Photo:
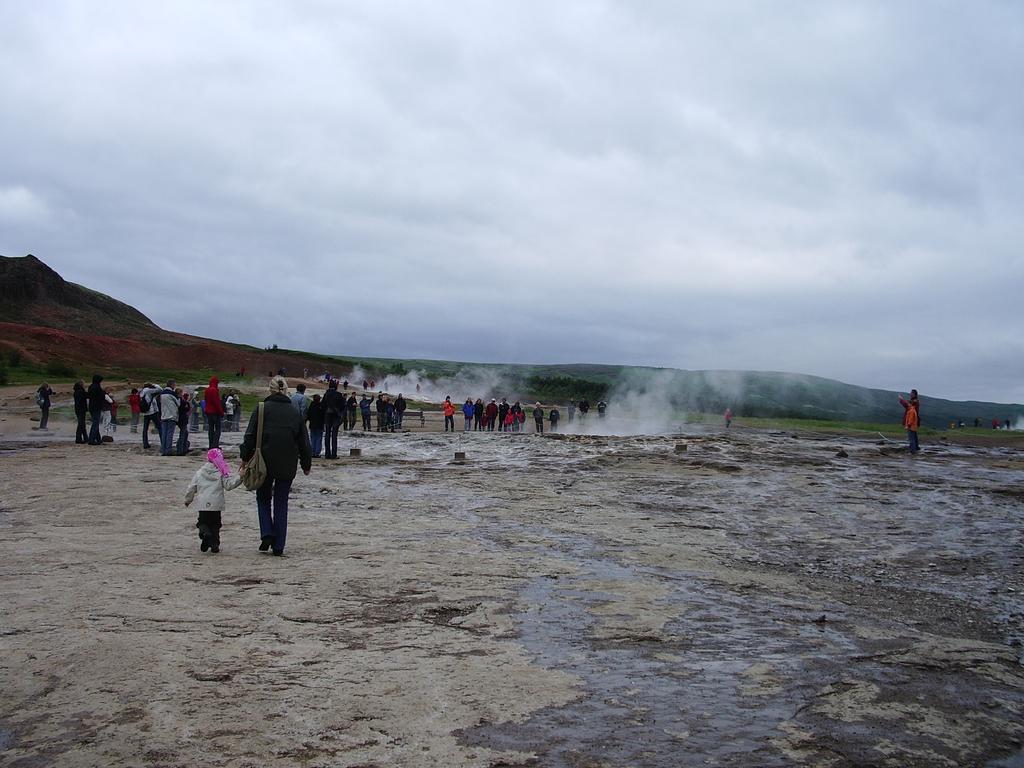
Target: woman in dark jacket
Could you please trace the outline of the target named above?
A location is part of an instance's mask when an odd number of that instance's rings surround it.
[[[79,444],[84,444],[88,442],[88,436],[86,426],[86,416],[88,409],[88,396],[83,381],[79,380],[74,385],[73,390],[74,410],[77,421],[76,436],[75,442]]]
[[[287,383],[282,376],[274,376],[270,382],[271,395],[264,400],[263,411],[264,422],[261,449],[267,468],[267,479],[256,491],[261,538],[260,551],[265,552],[272,547],[274,555],[282,556],[286,541],[289,492],[297,470],[297,465],[301,463],[304,474],[309,474],[311,466],[311,450],[308,432],[300,414],[289,399]],[[240,450],[241,459],[246,462],[255,455],[260,408],[253,410]]]

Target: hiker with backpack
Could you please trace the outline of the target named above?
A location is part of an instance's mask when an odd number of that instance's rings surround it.
[[[36,403],[41,412],[38,430],[47,430],[48,418],[53,392],[48,383],[44,383],[37,389],[36,396]]]
[[[160,436],[161,423],[157,398],[161,390],[152,383],[147,383],[140,392],[140,409],[143,416],[142,443],[144,449],[149,449],[149,427],[152,423],[156,429],[158,440]]]

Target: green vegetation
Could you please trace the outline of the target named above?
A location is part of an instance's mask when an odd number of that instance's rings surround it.
[[[606,397],[609,386],[603,383],[569,376],[550,376],[534,375],[527,378],[524,383],[526,391],[531,398],[536,398],[543,402],[554,402],[585,399],[596,402]]]

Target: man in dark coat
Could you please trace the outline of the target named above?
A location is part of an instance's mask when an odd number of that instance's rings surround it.
[[[345,409],[345,401],[343,395],[337,391],[338,382],[332,379],[328,384],[328,388],[323,397],[322,401],[324,417],[325,442],[324,447],[324,458],[329,459],[337,459],[337,439],[338,431],[341,426]]]
[[[75,442],[79,444],[84,444],[88,442],[88,436],[86,426],[86,417],[88,410],[88,395],[83,381],[77,381],[73,387],[74,410],[77,421],[76,436]]]
[[[261,451],[267,467],[267,478],[256,492],[261,537],[260,552],[273,548],[273,555],[282,556],[286,542],[289,492],[299,464],[307,476],[311,468],[311,447],[305,423],[289,398],[287,383],[283,377],[277,376],[270,380],[271,395],[263,401],[262,416],[264,420]],[[255,455],[260,408],[253,410],[240,450],[242,461],[248,461]]]
[[[89,445],[102,445],[100,429],[103,407],[106,401],[104,391],[101,384],[104,379],[101,375],[95,374],[87,392],[88,406],[91,422],[88,440]]]

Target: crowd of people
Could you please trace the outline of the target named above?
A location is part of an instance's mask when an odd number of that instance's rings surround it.
[[[221,430],[239,431],[242,412],[241,401],[236,393],[220,395],[217,377],[212,377],[208,386],[191,392],[184,390],[171,379],[162,387],[148,382],[141,388],[132,388],[127,398],[130,415],[130,431],[137,434],[141,421],[143,448],[150,449],[150,427],[155,432],[162,455],[185,455],[189,449],[189,434],[202,430],[208,433],[209,448],[219,447]],[[73,406],[76,419],[76,443],[94,445],[111,442],[118,426],[119,404],[110,388],[102,387],[103,377],[97,373],[88,388],[81,379],[73,385]],[[36,392],[36,402],[41,412],[39,429],[47,430],[53,392],[48,383],[43,383]]]

